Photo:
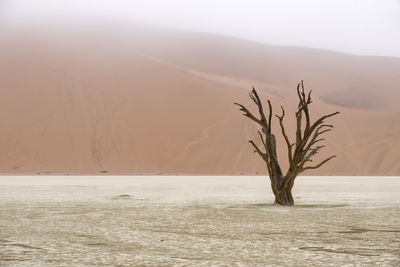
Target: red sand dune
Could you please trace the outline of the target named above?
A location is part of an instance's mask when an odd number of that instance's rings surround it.
[[[45,173],[68,174],[97,174],[103,172],[111,174],[266,174],[266,169],[262,160],[253,152],[247,140],[257,138],[255,125],[242,116],[233,103],[239,102],[252,107],[247,95],[253,84],[260,92],[264,100],[271,99],[276,113],[280,112],[279,105],[283,105],[287,111],[286,124],[293,140],[294,114],[297,103],[295,87],[304,78],[306,87],[313,90],[314,102],[311,108],[313,117],[337,110],[342,114],[330,120],[335,126],[334,131],[328,134],[325,151],[316,160],[334,154],[339,156],[320,169],[303,174],[326,175],[400,175],[400,108],[398,104],[400,99],[400,58],[365,57],[307,48],[277,47],[234,38],[202,33],[195,33],[165,30],[141,26],[106,28],[83,26],[78,28],[53,31],[24,31],[10,30],[0,41],[0,174],[28,174]],[[278,138],[281,161],[286,163],[286,147],[283,143],[276,120],[273,129]]]

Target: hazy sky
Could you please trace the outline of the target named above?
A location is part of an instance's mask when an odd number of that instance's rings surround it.
[[[167,27],[225,34],[272,44],[314,47],[365,55],[383,55],[400,57],[400,0],[248,0],[107,0],[0,0],[0,14],[4,21],[27,21],[40,18],[51,19],[61,18],[68,19],[79,17],[87,18],[96,17],[102,17],[144,22]]]

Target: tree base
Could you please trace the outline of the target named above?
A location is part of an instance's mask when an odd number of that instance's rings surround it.
[[[275,197],[275,202],[274,204],[285,206],[294,206],[294,200],[291,191],[281,191],[283,192],[279,192]]]

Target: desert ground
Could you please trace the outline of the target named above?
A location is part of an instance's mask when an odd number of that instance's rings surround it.
[[[92,176],[56,177],[2,176],[0,182],[0,266],[7,266],[192,266],[398,266],[400,262],[400,177],[299,177],[294,188],[296,207],[272,206],[273,196],[265,177],[257,176],[152,176],[148,177],[108,176]]]

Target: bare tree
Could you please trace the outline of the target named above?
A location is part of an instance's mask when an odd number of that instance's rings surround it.
[[[251,139],[249,143],[253,146],[255,150],[266,163],[271,183],[272,190],[275,196],[275,203],[281,205],[290,206],[294,206],[294,200],[291,192],[294,184],[295,178],[301,173],[310,169],[317,169],[336,156],[329,157],[315,165],[309,165],[312,161],[312,157],[320,151],[324,146],[319,143],[325,140],[321,135],[332,130],[333,126],[329,124],[324,124],[324,120],[340,113],[336,112],[321,117],[312,123],[310,122],[309,107],[311,103],[311,91],[306,95],[304,88],[303,81],[297,85],[297,92],[299,100],[298,108],[295,114],[297,127],[296,134],[296,143],[291,143],[286,132],[283,122],[285,115],[285,110],[281,105],[282,115],[274,115],[278,118],[282,134],[287,145],[289,166],[285,176],[282,172],[277,156],[275,135],[271,133],[272,119],[272,110],[271,101],[267,101],[269,110],[267,119],[261,101],[256,90],[253,88],[249,95],[258,108],[259,118],[255,116],[243,105],[236,103],[244,113],[242,114],[258,124],[261,128],[258,133],[264,148],[260,149]]]

